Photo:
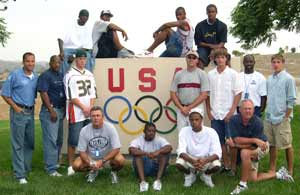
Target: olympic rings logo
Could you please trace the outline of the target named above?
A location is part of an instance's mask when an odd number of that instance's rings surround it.
[[[170,129],[166,130],[161,130],[157,128],[157,132],[161,134],[168,134],[174,131],[177,127],[176,120],[177,115],[175,110],[171,107],[169,106],[172,102],[170,98],[167,102],[166,105],[163,106],[161,102],[157,97],[150,95],[146,95],[141,97],[137,100],[133,106],[131,104],[127,98],[123,96],[113,96],[107,99],[104,105],[103,110],[105,116],[108,121],[114,124],[118,124],[122,130],[128,134],[132,135],[141,134],[144,128],[144,125],[140,128],[136,130],[131,130],[126,127],[124,123],[128,121],[132,114],[133,112],[138,121],[139,121],[143,124],[147,122],[157,122],[162,117],[163,111],[164,109],[165,111],[166,116],[173,124],[173,125]],[[119,115],[117,121],[116,119],[112,119],[107,112],[108,106],[112,101],[118,99],[124,101],[127,105],[127,107],[122,110],[121,111]],[[140,107],[139,106],[140,102],[146,99],[151,99],[155,101],[158,105],[150,114],[149,117],[145,110]],[[154,118],[154,116],[158,111],[158,115]],[[171,116],[169,112],[170,110],[171,114],[172,112],[173,118]],[[138,114],[141,113],[142,117]],[[124,118],[125,114],[127,116]]]

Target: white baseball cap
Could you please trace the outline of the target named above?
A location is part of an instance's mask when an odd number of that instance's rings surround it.
[[[191,112],[190,110],[189,115],[193,113],[198,113],[202,116],[200,117],[203,118],[204,113],[203,109],[197,108],[198,107],[191,109]]]

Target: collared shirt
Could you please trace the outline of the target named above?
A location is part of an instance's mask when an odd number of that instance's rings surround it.
[[[65,107],[66,101],[65,91],[64,90],[63,75],[62,73],[53,71],[52,69],[48,69],[48,70],[41,74],[38,80],[37,89],[40,92],[47,92],[48,96],[49,96],[50,102],[54,107]]]
[[[189,71],[186,69],[181,70],[176,73],[171,85],[170,91],[175,92],[176,92],[181,104],[186,105],[192,104],[195,100],[199,96],[201,92],[204,92],[209,91],[209,85],[208,78],[206,72],[198,68],[193,69],[195,70]],[[203,104],[202,102],[200,106],[203,110],[204,109]]]
[[[35,99],[37,95],[37,89],[36,91],[38,76],[34,73],[31,74],[33,75],[26,75],[22,67],[10,73],[6,81],[4,82],[2,91],[2,95],[8,97],[12,98],[12,99],[15,103],[27,106],[33,106],[35,103]]]
[[[243,91],[241,99],[242,100],[246,99],[244,98],[250,99],[252,100],[255,106],[260,107],[261,105],[261,97],[267,95],[266,84],[266,80],[264,76],[260,73],[256,71],[252,72],[254,73],[248,74],[247,74],[243,72],[239,73],[241,83],[243,87]],[[245,97],[245,95],[247,96],[249,97]]]
[[[229,128],[231,132],[231,137],[233,138],[238,137],[253,138],[257,138],[263,141],[267,141],[267,138],[265,134],[264,136],[263,129],[264,129],[263,124],[260,118],[254,115],[249,121],[247,125],[246,126],[243,124],[241,114],[236,114],[238,115],[234,115],[230,120],[229,124]]]
[[[228,112],[229,112],[232,106],[235,96],[242,92],[243,90],[240,82],[238,73],[234,70],[226,66],[226,67],[223,72],[219,73],[216,68],[212,70],[208,73],[209,84],[210,86],[210,90],[209,94],[210,98],[211,113],[216,120],[223,120]]]
[[[285,116],[287,109],[292,109],[295,104],[296,100],[296,87],[294,78],[288,73],[284,70],[276,74],[274,74],[270,75],[267,81],[267,98],[266,119],[267,121],[272,123],[273,124],[278,124],[282,122]]]
[[[221,144],[220,146],[219,138],[215,130],[209,127],[203,126],[202,125],[202,130],[199,132],[195,132],[193,131],[191,126],[187,126],[187,127],[182,128],[179,134],[178,139],[179,139],[177,152],[178,156],[183,153],[185,153],[191,155],[195,157],[199,157],[203,158],[214,155],[217,155],[220,160],[222,156]]]

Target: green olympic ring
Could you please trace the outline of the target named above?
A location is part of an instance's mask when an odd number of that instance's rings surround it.
[[[162,130],[156,129],[157,132],[161,134],[168,134],[175,130],[177,126],[177,124],[175,123],[172,128],[168,130],[164,130],[164,131]],[[163,106],[163,108],[172,112],[176,119],[176,113],[174,109],[168,106]],[[160,107],[156,107],[158,108],[154,109],[150,116],[150,122],[152,122],[154,114],[160,109]]]

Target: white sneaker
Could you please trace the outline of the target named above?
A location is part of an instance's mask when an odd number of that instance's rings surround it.
[[[244,191],[248,189],[248,188],[249,187],[238,184],[234,190],[230,193],[232,195],[239,194]]]
[[[75,172],[72,167],[73,166],[69,166],[68,169],[68,171],[67,175],[70,176],[74,175],[75,173]]]
[[[192,172],[189,174],[185,174],[184,188],[185,187],[191,187],[192,185],[196,180],[196,175]]]
[[[285,167],[281,167],[276,173],[276,178],[280,180],[284,180],[290,182],[294,182],[294,180],[292,176],[290,175]]]
[[[150,52],[146,50],[145,49],[142,53],[135,55],[138,57],[151,57],[149,58],[153,57],[154,57],[154,56],[153,52]]]
[[[61,177],[63,175],[61,174],[56,171],[52,172],[54,173],[49,174],[50,176],[55,177]]]
[[[111,176],[112,184],[117,184],[119,179],[118,180],[117,172],[113,171],[111,171]]]
[[[160,191],[162,187],[162,184],[160,180],[155,180],[153,184],[153,189],[156,191]]]
[[[21,185],[26,184],[29,182],[24,178],[21,178],[20,180],[19,178],[19,184],[23,184]]]
[[[143,181],[140,183],[140,192],[143,192],[148,191],[149,187],[149,184],[147,182]]]
[[[95,182],[95,180],[98,175],[98,171],[91,170],[87,176],[86,175],[87,179],[87,183],[91,183]]]
[[[211,175],[208,175],[204,173],[203,172],[200,176],[200,179],[208,186],[212,188],[214,187],[214,185],[212,181]]]

